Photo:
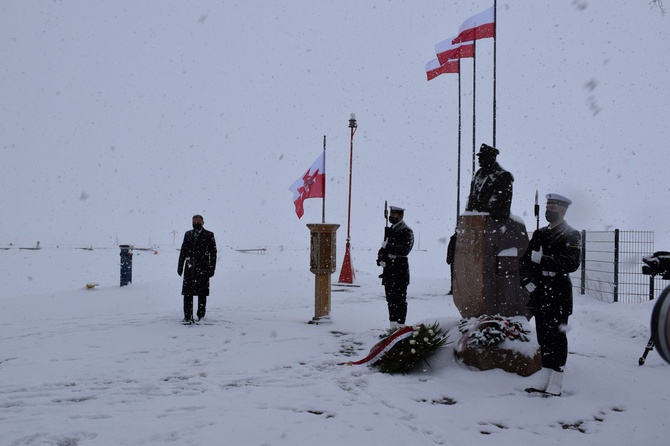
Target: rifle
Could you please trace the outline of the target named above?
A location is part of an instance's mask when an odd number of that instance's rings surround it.
[[[540,207],[538,201],[538,192],[536,188],[535,199],[534,212],[536,219],[536,229],[539,230],[539,221]]]
[[[377,261],[377,265],[383,267],[388,260],[385,249],[381,247],[378,252]],[[384,236],[385,241],[388,237],[388,233],[389,229],[388,222],[388,207],[387,202],[385,199],[384,212],[385,223]],[[384,278],[384,274],[383,271],[379,278]]]
[[[388,227],[389,229],[388,222],[388,207],[387,202],[385,199],[384,215],[385,221],[384,240],[388,237]]]

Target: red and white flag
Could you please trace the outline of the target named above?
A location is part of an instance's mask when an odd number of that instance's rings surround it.
[[[427,80],[429,81],[442,74],[449,73],[459,73],[459,60],[450,60],[443,64],[441,64],[437,59],[433,59],[427,63],[425,68],[426,70]]]
[[[459,35],[451,42],[455,43],[472,41],[480,39],[494,37],[495,31],[495,6],[492,7],[465,20],[459,28]]]
[[[303,201],[309,198],[325,198],[325,149],[318,158],[314,162],[310,168],[297,180],[289,188],[293,193],[293,199],[296,213],[299,219],[303,216],[304,212]]]
[[[454,36],[435,45],[435,50],[439,64],[444,64],[449,60],[474,57],[474,42],[453,43]]]

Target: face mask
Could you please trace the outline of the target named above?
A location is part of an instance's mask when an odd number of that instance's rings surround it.
[[[545,215],[545,219],[550,223],[552,223],[558,220],[559,220],[560,216],[559,212],[546,210]]]
[[[400,220],[399,218],[391,216],[390,218],[389,216],[389,223],[394,224],[398,223]]]
[[[198,231],[202,229],[203,225],[198,223],[193,223],[193,225],[192,225],[194,230]]]

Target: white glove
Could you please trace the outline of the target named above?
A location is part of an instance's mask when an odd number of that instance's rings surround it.
[[[531,256],[531,261],[534,263],[540,264],[541,263],[541,259],[543,255],[541,246],[539,250],[540,251],[532,251]]]
[[[388,242],[387,239],[385,239],[382,244],[381,247],[382,248],[386,248]]]
[[[382,261],[379,263],[379,267],[380,265],[383,269],[384,268],[386,267],[386,263]]]
[[[536,288],[536,286],[531,282],[529,282],[525,287],[528,291],[532,293]]]

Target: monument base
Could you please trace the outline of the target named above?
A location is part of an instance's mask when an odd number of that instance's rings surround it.
[[[460,215],[458,221],[456,246],[454,260],[454,285],[453,289],[454,303],[463,318],[477,317],[484,314],[510,317],[520,315],[529,317],[526,307],[529,292],[520,285],[518,266],[520,258],[527,248],[529,239],[525,226],[520,220],[513,218],[493,219],[487,214],[472,213]]]
[[[514,373],[527,378],[541,369],[541,354],[538,346],[534,355],[532,356],[510,349],[505,349],[498,346],[493,346],[487,347],[466,345],[461,350],[455,349],[455,356],[465,364],[480,370],[487,370],[498,368],[510,373]]]

